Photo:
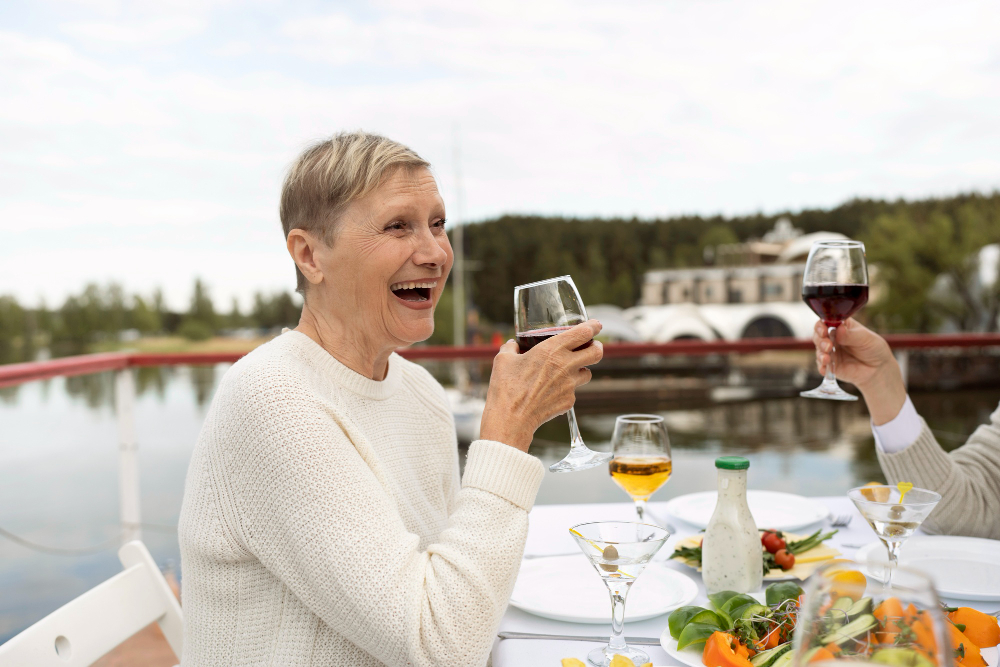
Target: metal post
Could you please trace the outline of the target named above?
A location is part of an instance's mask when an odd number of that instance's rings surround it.
[[[133,408],[135,393],[133,377],[129,368],[117,372],[115,392],[119,439],[119,468],[120,514],[123,544],[132,540],[141,539],[141,523],[139,477],[137,454],[138,445],[136,440]]]
[[[905,349],[899,349],[894,352],[894,355],[900,368],[904,388],[908,388],[908,364],[909,350]]]
[[[453,318],[455,346],[463,346],[467,344],[466,330],[465,259],[464,255],[463,198],[460,164],[460,150],[459,146],[460,134],[457,122],[454,128],[454,157],[456,208],[451,218],[454,222],[454,263],[452,273]],[[463,395],[468,391],[470,382],[468,369],[462,361],[456,360],[454,370],[456,387]]]

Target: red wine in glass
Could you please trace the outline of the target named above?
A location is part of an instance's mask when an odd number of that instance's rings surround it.
[[[526,352],[538,344],[558,334],[571,328],[567,326],[559,326],[533,330],[519,333],[516,336],[521,352]]]
[[[802,297],[805,302],[823,321],[827,327],[837,327],[867,303],[868,299],[868,286],[863,284],[834,284],[812,285],[805,284],[802,288]]]
[[[577,288],[569,275],[516,286],[514,292],[515,335],[521,352],[526,353],[539,344],[587,320],[587,314]],[[548,468],[553,472],[569,472],[582,470],[607,463],[611,457],[610,453],[593,451],[586,446],[580,433],[574,409],[572,407],[566,412],[570,430],[571,450],[563,459]],[[579,350],[590,345],[593,341],[587,341]]]
[[[565,326],[559,326],[533,330],[517,334],[516,337],[521,353],[526,352],[542,342],[558,334],[568,330],[573,327]],[[589,347],[593,341],[591,340],[573,350],[578,351]]]

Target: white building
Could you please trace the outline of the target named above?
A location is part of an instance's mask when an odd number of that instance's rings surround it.
[[[764,235],[763,239],[719,246],[705,255],[716,260],[716,266],[691,268],[652,270],[645,274],[639,306],[623,312],[644,341],[657,342],[688,338],[707,340],[737,340],[743,338],[789,336],[810,338],[817,317],[800,299],[806,258],[813,243],[822,240],[843,240],[846,236],[832,232],[820,232],[804,235],[786,219],[779,219],[773,230]]]

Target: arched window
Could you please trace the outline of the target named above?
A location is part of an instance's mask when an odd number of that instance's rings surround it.
[[[759,338],[782,337],[792,337],[793,334],[790,328],[783,320],[770,316],[762,316],[753,320],[747,325],[740,338]]]

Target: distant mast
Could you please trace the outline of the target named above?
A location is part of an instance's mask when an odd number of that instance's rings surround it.
[[[452,268],[454,341],[455,346],[466,346],[466,311],[464,242],[463,217],[464,199],[461,176],[460,161],[460,133],[457,121],[454,128],[453,161],[454,165],[456,205],[455,216],[448,216],[453,220],[454,264]],[[454,369],[456,387],[464,394],[469,389],[469,373],[463,361],[456,359]]]

